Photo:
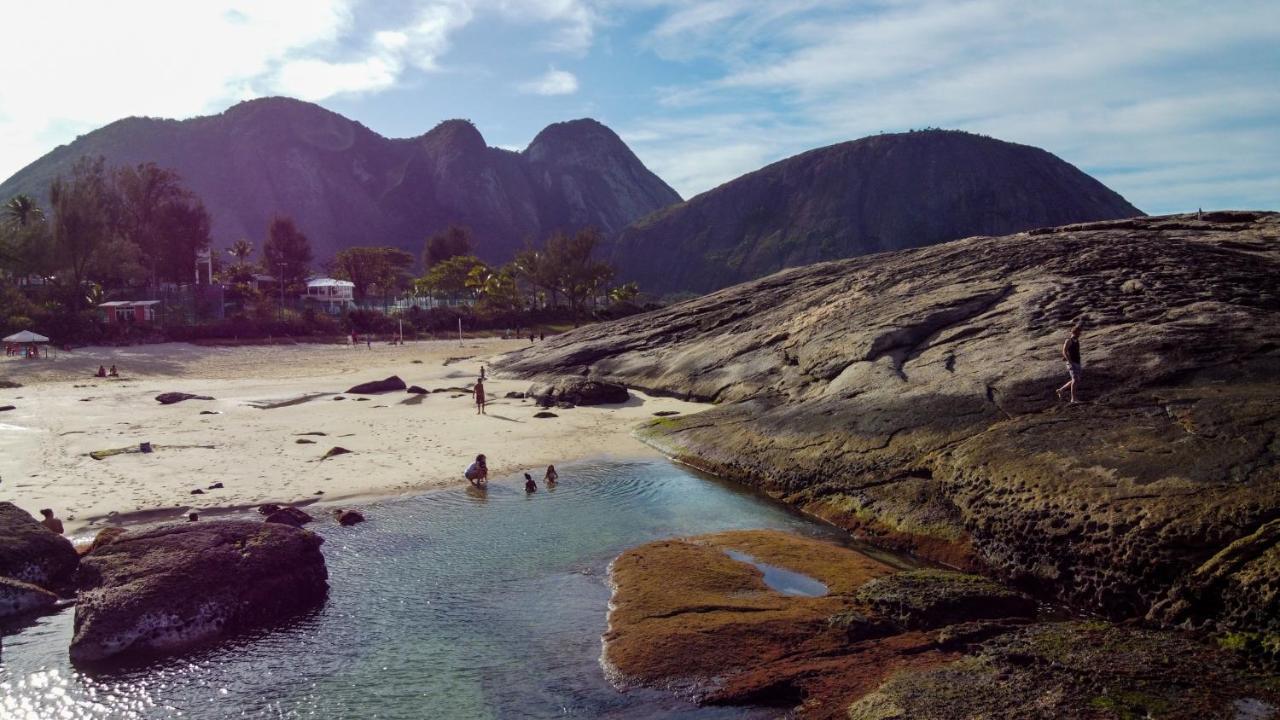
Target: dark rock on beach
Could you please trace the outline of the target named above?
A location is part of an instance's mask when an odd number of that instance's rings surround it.
[[[212,397],[180,392],[166,392],[156,396],[156,401],[166,405],[173,404],[189,400],[214,400]]]
[[[630,399],[625,385],[580,377],[560,377],[547,382],[535,384],[526,393],[527,397],[535,399],[542,407],[611,404],[622,403]]]
[[[327,570],[320,550],[321,538],[310,532],[278,524],[243,521],[217,521],[170,525],[126,535],[86,556],[77,575],[79,593],[70,652],[73,663],[92,663],[116,657],[141,657],[176,652],[250,628],[278,620],[320,604],[327,593]]]
[[[265,503],[257,507],[257,512],[265,516],[270,515],[280,510],[281,506],[274,503]]]
[[[412,394],[428,394],[428,391],[420,386],[416,385],[413,385],[406,388],[406,392]]]
[[[321,460],[323,460],[342,455],[351,453],[353,451],[340,446],[334,446],[322,456]]]
[[[525,399],[527,394],[523,392],[513,391],[509,392],[505,393],[504,397],[508,399]]]
[[[335,519],[341,526],[351,526],[365,521],[365,517],[359,511],[346,509],[334,509],[333,514]]]
[[[510,375],[549,382],[589,372],[592,379],[717,404],[703,413],[654,420],[642,433],[647,440],[682,461],[752,486],[880,544],[1007,580],[1013,585],[1115,618],[1141,618],[1224,631],[1280,633],[1275,597],[1280,578],[1276,535],[1265,527],[1280,515],[1280,382],[1280,215],[1261,212],[1218,212],[1072,225],[800,267],[652,312],[575,330],[505,357],[497,367]],[[1059,353],[1070,324],[1084,320],[1082,404],[1068,405],[1053,395],[1068,377]]]
[[[397,376],[391,376],[386,379],[359,384],[350,388],[346,392],[349,394],[376,394],[380,393],[406,390],[406,385],[402,379]]]
[[[10,411],[16,409],[16,407],[12,405],[4,405],[0,407],[0,412]]]
[[[542,419],[551,418],[555,418],[559,416],[553,412],[547,411],[541,411],[534,413],[532,417]]]
[[[275,510],[267,515],[264,522],[289,525],[295,527],[301,527],[313,520],[312,516],[300,509],[290,506]]]
[[[28,513],[9,502],[0,502],[0,576],[38,585],[45,588],[54,588],[69,578],[80,559],[71,542],[64,537],[47,529]]]

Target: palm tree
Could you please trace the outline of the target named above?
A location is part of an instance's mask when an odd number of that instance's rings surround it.
[[[20,227],[24,227],[44,220],[44,214],[32,197],[25,194],[17,194],[3,205],[4,215],[8,221]]]
[[[243,265],[247,259],[253,252],[253,246],[251,242],[246,239],[242,238],[234,242],[227,251],[231,255],[237,259],[238,264]]]

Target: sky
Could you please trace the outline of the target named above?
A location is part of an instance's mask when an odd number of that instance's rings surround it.
[[[5,29],[0,48],[0,178],[7,177],[55,147],[114,120],[132,115],[180,118],[216,113],[241,100],[278,94],[315,102],[389,137],[416,137],[446,118],[470,118],[491,145],[520,150],[548,123],[593,116],[618,132],[645,164],[687,198],[764,165],[808,149],[878,133],[932,127],[962,129],[1044,148],[1102,180],[1142,210],[1155,214],[1214,208],[1280,209],[1280,1],[1232,0],[1214,2],[1091,0],[885,0],[881,1],[647,0],[43,0],[34,4],[0,0]]]

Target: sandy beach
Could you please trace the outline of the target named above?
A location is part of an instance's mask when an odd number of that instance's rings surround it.
[[[508,391],[527,391],[530,382],[497,377],[485,383],[490,402],[487,416],[476,415],[471,395],[455,391],[349,396],[342,392],[355,384],[394,375],[428,390],[471,386],[485,360],[528,343],[491,338],[354,347],[318,344],[228,347],[174,343],[113,348],[84,348],[46,360],[0,359],[0,379],[21,383],[22,387],[0,390],[0,404],[16,407],[0,414],[0,497],[28,510],[51,506],[65,521],[68,533],[82,533],[113,522],[179,517],[192,510],[210,514],[269,501],[352,505],[380,497],[463,483],[462,470],[479,452],[488,454],[492,479],[528,471],[540,478],[544,466],[591,458],[653,457],[656,453],[632,437],[631,430],[658,411],[696,412],[706,406],[636,393],[626,405],[556,409],[557,418],[538,419],[534,402],[503,397]],[[89,452],[134,446],[152,442],[154,453],[123,453],[95,461]],[[161,406],[155,395],[174,391],[214,397]],[[119,367],[121,379],[94,378],[98,365]],[[337,445],[353,452],[321,461],[322,455]]]

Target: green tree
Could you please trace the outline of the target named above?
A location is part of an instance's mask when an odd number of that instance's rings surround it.
[[[112,237],[117,223],[118,204],[102,157],[94,159],[85,157],[74,163],[69,179],[58,175],[50,187],[50,202],[53,213],[51,233],[52,239],[53,262],[60,271],[59,283],[64,289],[64,301],[72,311],[84,307],[84,287],[90,265],[100,251]]]
[[[351,281],[354,285],[354,293],[357,299],[365,299],[371,287],[376,286],[384,297],[396,291],[407,277],[407,272],[415,260],[411,254],[397,248],[387,247],[352,247],[340,251],[332,262],[333,273],[335,277]]]
[[[291,217],[277,216],[271,222],[266,240],[263,247],[263,260],[265,269],[288,287],[299,287],[306,279],[313,258],[309,240],[296,226]]]
[[[44,211],[27,195],[17,195],[5,203],[0,213],[0,269],[15,276],[24,277],[31,275],[49,275],[52,271],[52,255]]]
[[[471,255],[473,248],[472,234],[469,228],[462,226],[450,225],[446,230],[432,235],[425,242],[422,260],[424,269],[428,270],[438,264],[455,257]]]
[[[162,281],[184,282],[190,278],[197,254],[209,247],[211,220],[201,201],[182,184],[180,176],[175,172],[152,163],[143,164],[118,168],[114,173],[114,182],[119,198],[118,231],[121,236],[136,245],[142,252],[149,268],[152,284]]]
[[[45,219],[44,212],[30,196],[25,194],[17,194],[4,204],[3,209],[4,221],[17,227],[24,228],[37,223],[43,223]]]
[[[630,303],[634,301],[639,294],[639,287],[637,283],[633,282],[629,282],[610,289],[608,295],[610,302],[616,304]]]
[[[557,289],[568,299],[571,310],[576,318],[581,316],[586,300],[598,297],[614,275],[614,270],[608,263],[594,259],[594,255],[602,240],[600,233],[593,228],[584,228],[571,236],[563,233],[556,233],[548,241],[546,249],[547,260],[553,269]]]
[[[247,238],[239,238],[228,248],[227,253],[236,259],[238,264],[246,264],[253,251],[253,245]]]
[[[443,261],[433,266],[423,279],[423,284],[434,294],[442,294],[455,301],[463,297],[475,297],[477,290],[473,276],[477,269],[488,267],[475,256],[457,256]]]

